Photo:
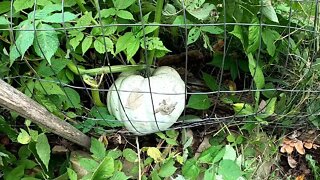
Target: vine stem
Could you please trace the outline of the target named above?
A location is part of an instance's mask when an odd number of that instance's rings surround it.
[[[140,150],[138,136],[136,136],[136,146],[137,150],[138,160],[139,172],[138,179],[141,180],[142,179],[141,174],[142,176],[141,167]]]
[[[164,0],[157,0],[155,12],[154,22],[157,24],[160,24],[161,22],[161,17],[163,8]],[[146,61],[148,65],[153,65],[154,61],[153,59],[154,59],[155,50],[152,50],[148,55],[148,59]],[[157,37],[159,36],[159,32],[160,26],[154,31],[153,37]]]

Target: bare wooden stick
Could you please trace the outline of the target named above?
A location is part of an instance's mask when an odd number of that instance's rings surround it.
[[[90,138],[80,131],[68,123],[55,116],[42,106],[16,89],[0,79],[0,106],[16,112],[22,116],[43,127],[49,131],[86,148],[90,148]]]

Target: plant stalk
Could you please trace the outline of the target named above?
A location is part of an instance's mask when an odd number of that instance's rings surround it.
[[[154,22],[157,24],[160,24],[161,22],[161,17],[163,8],[164,0],[157,0],[155,12]],[[148,57],[146,61],[148,65],[153,65],[154,61],[153,59],[154,59],[155,50],[153,50],[149,52]],[[159,32],[160,28],[159,26],[154,32],[153,37],[157,37],[159,36]]]

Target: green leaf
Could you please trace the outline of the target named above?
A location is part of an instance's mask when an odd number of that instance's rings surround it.
[[[138,161],[138,157],[136,152],[131,149],[127,148],[123,150],[123,156],[127,161],[132,162],[136,162]]]
[[[216,26],[203,26],[199,28],[201,29],[199,30],[210,33],[211,34],[221,34],[225,31],[221,28]]]
[[[116,9],[125,9],[132,5],[135,1],[136,0],[125,0],[127,1],[121,0],[112,0],[114,5]]]
[[[113,150],[108,150],[107,152],[107,156],[114,158],[112,159],[118,159],[121,155],[122,157],[122,151],[118,149],[111,149]]]
[[[198,175],[199,177],[200,172],[200,168],[197,164],[197,161],[194,159],[189,159],[189,161],[188,159],[184,165],[183,164],[182,170],[182,174],[185,178],[190,179],[197,179]]]
[[[77,180],[78,179],[77,176],[76,172],[73,170],[69,168],[67,168],[67,170],[68,176],[70,180]]]
[[[212,105],[212,104],[208,96],[209,95],[201,94],[192,94],[190,97],[189,101],[188,102],[187,107],[190,108],[200,110],[205,110],[211,107]]]
[[[82,54],[84,55],[89,48],[91,47],[93,39],[93,37],[87,36],[89,37],[85,37],[82,43]]]
[[[211,166],[210,168],[205,171],[204,175],[203,180],[211,180],[215,179],[214,176],[215,178],[215,173],[213,172],[215,172],[213,167]]]
[[[210,148],[204,150],[200,155],[198,159],[198,162],[205,163],[209,163],[207,164],[214,163],[217,161],[213,161],[216,159],[217,160],[220,160],[220,158],[217,159],[217,156],[217,155],[220,151],[222,146],[213,146],[209,147]]]
[[[153,32],[160,27],[158,26],[152,25],[152,23],[150,23],[149,26],[144,27],[144,32],[142,28],[140,28],[140,30],[136,35],[136,37],[140,38],[145,37],[143,36]]]
[[[12,65],[17,58],[21,56],[21,55],[18,51],[15,45],[14,44],[10,46],[10,51],[9,55],[10,59],[10,67]]]
[[[53,4],[49,5],[46,5],[43,9],[39,10],[36,10],[36,13],[33,12],[35,11],[31,11],[28,15],[28,19],[30,20],[34,20],[33,19],[37,20],[41,19],[40,20],[47,17],[51,13],[55,11],[61,11],[62,9],[61,5],[59,4]],[[35,18],[34,19],[34,14],[35,14]]]
[[[200,36],[201,33],[200,28],[196,27],[194,27],[189,31],[188,36],[188,38],[187,45],[191,44],[196,41],[197,41]]]
[[[25,9],[33,7],[35,1],[33,0],[15,0],[13,4],[14,8],[16,11],[17,12],[18,12]]]
[[[65,94],[61,88],[61,87],[57,85],[57,84],[53,82],[43,81],[42,82],[36,81],[35,84],[35,89],[36,89],[46,94],[46,93],[50,95],[54,94],[61,95],[65,95]]]
[[[202,73],[203,75],[203,80],[204,80],[206,85],[213,91],[217,91],[219,88],[219,87],[218,83],[214,77],[209,74],[208,74],[204,72]]]
[[[252,115],[254,112],[253,107],[251,105],[243,103],[237,103],[233,104],[233,107],[234,111],[240,115]]]
[[[65,109],[72,108],[81,108],[81,103],[80,105],[81,99],[80,101],[80,96],[77,91],[76,91],[73,89],[68,87],[64,87],[64,91],[66,95],[65,101],[66,99]]]
[[[34,35],[33,26],[29,21],[24,21],[18,26],[21,26],[17,34],[16,32],[17,37],[15,45],[16,45],[19,56],[22,55],[23,57],[25,53],[33,43],[34,39]]]
[[[194,9],[187,8],[187,10],[191,15],[200,20],[204,20],[209,17],[209,16],[213,9],[215,9],[215,6],[213,4],[205,3],[202,7],[198,8],[192,8]]]
[[[268,99],[265,103],[266,105],[265,107],[261,107],[263,108],[262,113],[262,114],[257,115],[262,118],[266,118],[274,114],[276,105],[277,97],[273,97],[275,98]]]
[[[162,159],[162,155],[159,149],[155,147],[149,147],[147,151],[147,155],[152,158],[155,160],[153,161],[160,162],[164,159]]]
[[[158,174],[159,174],[160,177],[169,177],[173,175],[177,169],[174,165],[175,163],[174,159],[171,158],[168,160],[162,165],[161,166]]]
[[[236,161],[236,152],[231,145],[226,145],[225,148],[225,153],[223,157],[224,161],[226,159],[234,161],[235,159]]]
[[[249,33],[248,38],[249,38],[248,42],[249,42],[247,50],[247,54],[251,53],[255,51],[259,48],[260,38],[260,30],[259,21],[255,16],[252,20],[251,24],[256,24],[254,25],[249,26]]]
[[[223,160],[219,162],[218,174],[221,175],[222,175],[224,180],[234,180],[240,178],[242,174],[240,167],[233,161],[231,160]]]
[[[95,161],[95,160],[87,158],[81,158],[79,161],[80,166],[84,168],[85,169],[90,172],[94,172],[99,165],[100,164]]]
[[[11,23],[5,18],[6,17],[1,16],[0,17],[0,25],[7,25]]]
[[[71,21],[75,19],[76,19],[77,16],[74,14],[70,12],[64,12],[64,14],[62,13],[56,13],[50,16],[46,16],[46,17],[42,19],[42,21],[50,23],[62,23]]]
[[[126,49],[128,47],[127,44],[132,41],[133,38],[134,40],[134,36],[132,32],[126,32],[124,35],[119,37],[116,44],[116,50],[115,54],[117,54],[122,51]]]
[[[48,169],[50,158],[50,152],[51,154],[50,146],[48,142],[48,140],[45,134],[43,133],[38,136],[38,137],[36,145],[36,150],[39,157],[45,166],[48,171]]]
[[[115,171],[114,166],[114,160],[110,157],[106,156],[99,165],[95,172],[94,172],[92,176],[92,180],[103,180],[107,179],[107,178],[112,176],[114,171]]]
[[[116,12],[116,15],[121,18],[124,19],[130,20],[134,20],[134,18],[132,14],[128,11],[124,10],[120,10]]]
[[[270,20],[274,22],[279,23],[277,16],[277,15],[274,8],[271,3],[271,0],[263,0],[262,2],[261,13]]]
[[[93,117],[99,120],[95,120],[96,123],[102,126],[115,127],[119,127],[123,126],[123,124],[113,116],[109,114],[109,113],[105,107],[99,107],[95,106],[91,109],[90,113],[91,117]]]
[[[108,18],[110,16],[114,16],[116,13],[117,12],[116,9],[112,8],[110,8],[106,9],[101,10],[101,12],[100,13],[102,18]],[[99,16],[98,12],[97,15],[94,17],[96,18],[100,17]]]
[[[261,68],[259,65],[260,64],[257,64],[255,59],[254,59],[252,54],[250,54],[252,53],[248,54],[249,64],[249,69],[252,76],[256,85],[257,89],[261,89],[263,88],[265,84],[265,80],[262,69]]]
[[[106,153],[105,145],[101,142],[98,140],[94,138],[91,138],[91,143],[90,152],[94,155],[92,156],[98,160],[102,160],[105,157]]]
[[[46,59],[47,60],[50,65],[51,63],[51,59],[52,57],[58,49],[59,46],[59,42],[57,34],[52,26],[51,26],[47,24],[39,24],[37,28],[41,31],[37,31],[34,43],[35,52],[41,57]]]
[[[76,36],[74,38],[70,39],[70,42],[69,42],[73,49],[75,50],[80,43],[84,37],[84,34],[82,32],[78,32]]]
[[[276,47],[275,42],[282,36],[276,31],[272,30],[268,28],[266,28],[262,33],[262,39],[264,43],[267,47],[268,54],[271,56],[274,56],[275,55]]]
[[[98,37],[94,42],[94,47],[98,53],[102,54],[106,52],[106,51],[108,52],[112,52],[113,54],[113,44],[112,40],[107,37],[104,37],[104,40],[103,37]],[[105,43],[104,41],[105,38]]]
[[[123,172],[116,171],[110,179],[111,180],[126,180],[130,178],[131,177],[125,176],[127,175]]]
[[[47,61],[44,60],[40,62],[40,64],[37,69],[37,73],[41,76],[45,77],[49,77],[57,74],[64,69],[69,62],[67,59],[52,59],[51,65],[48,64]]]
[[[18,166],[13,169],[9,172],[6,173],[4,179],[7,180],[12,180],[21,179],[24,175],[25,174],[24,169],[25,169],[24,165],[19,165],[21,166]]]
[[[229,33],[231,34],[238,38],[241,42],[242,43],[244,50],[245,48],[245,40],[244,40],[242,27],[238,25],[235,25],[233,31]]]
[[[139,38],[135,38],[133,35],[133,37],[129,42],[128,40],[126,52],[127,58],[127,60],[129,60],[138,52],[140,45],[140,43]]]
[[[144,39],[141,39],[141,47],[145,49],[146,48],[145,46],[145,42],[147,46],[147,50],[162,50],[168,52],[170,52],[170,50],[169,50],[164,46],[162,41],[161,41],[159,37],[149,37],[146,39],[146,43]]]
[[[21,132],[19,134],[17,138],[17,141],[22,144],[27,144],[31,141],[31,137],[28,133],[28,132],[23,129],[20,129]]]
[[[75,22],[77,22],[75,26],[76,27],[81,27],[90,25],[93,17],[92,16],[92,12],[88,12],[86,13]]]
[[[16,141],[17,136],[18,134],[15,129],[12,128],[8,121],[6,121],[6,119],[2,116],[0,114],[0,133],[3,133],[7,135],[12,141]]]
[[[11,2],[9,1],[3,1],[1,2],[0,3],[0,14],[2,14],[10,11]]]

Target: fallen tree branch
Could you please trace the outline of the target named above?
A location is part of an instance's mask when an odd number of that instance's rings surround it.
[[[75,143],[86,148],[90,148],[90,138],[80,131],[68,123],[55,116],[42,106],[16,89],[0,79],[0,106],[10,110],[16,112],[20,115],[43,127],[49,131]]]

